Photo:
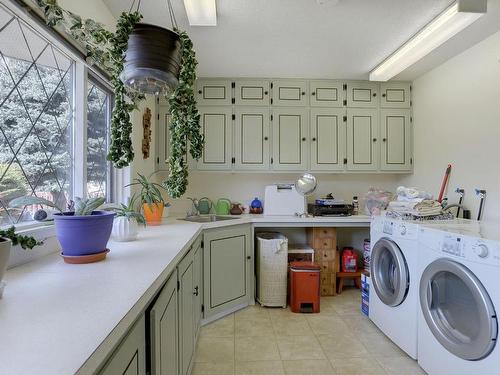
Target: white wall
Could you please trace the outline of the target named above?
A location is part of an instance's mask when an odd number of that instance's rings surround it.
[[[500,31],[414,81],[413,90],[415,143],[415,172],[413,176],[402,179],[402,183],[421,187],[437,195],[445,169],[449,162],[453,165],[448,191],[449,202],[457,202],[458,196],[453,192],[458,186],[466,190],[465,204],[472,212],[473,219],[477,214],[479,201],[474,192],[475,187],[487,189],[486,207],[483,218],[487,220],[500,220],[500,111]]]
[[[278,183],[294,182],[300,174],[254,173],[229,173],[192,171],[189,175],[189,182],[188,189],[183,198],[172,201],[172,212],[184,214],[192,207],[186,197],[208,197],[213,200],[224,197],[247,205],[256,197],[262,200],[264,199],[264,187],[269,184]],[[361,199],[371,186],[387,189],[394,191],[400,178],[396,175],[362,174],[335,174],[329,173],[321,174],[315,174],[318,180],[318,186],[317,190],[310,200],[330,192],[336,197],[351,201],[353,196],[358,195]],[[167,176],[159,173],[158,180]]]

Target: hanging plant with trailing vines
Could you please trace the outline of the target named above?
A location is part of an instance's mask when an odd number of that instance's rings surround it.
[[[105,30],[101,24],[90,19],[83,19],[79,16],[62,8],[57,4],[57,0],[36,0],[37,4],[44,12],[48,26],[60,26],[70,35],[85,46],[88,58],[95,62],[110,75],[114,89],[115,101],[111,123],[111,143],[109,153],[107,157],[118,169],[127,166],[133,161],[134,156],[131,139],[132,125],[130,118],[130,112],[137,108],[137,103],[144,98],[144,94],[139,94],[126,88],[119,76],[123,70],[125,55],[128,45],[128,38],[134,27],[143,17],[138,11],[120,14],[115,33]],[[181,46],[181,65],[179,77],[179,84],[172,95],[168,98],[172,115],[172,119],[170,127],[171,141],[171,154],[169,158],[170,173],[168,179],[164,183],[171,197],[176,198],[181,196],[186,192],[188,172],[187,160],[188,148],[192,157],[197,160],[201,157],[204,141],[203,137],[200,132],[200,116],[196,107],[196,102],[194,94],[194,83],[196,79],[196,70],[197,62],[193,48],[193,44],[187,33],[176,28],[174,30],[179,34]]]
[[[196,70],[197,62],[192,42],[186,32],[174,29],[179,35],[181,43],[181,67],[179,77],[179,84],[169,99],[169,104],[172,117],[169,129],[170,135],[171,152],[168,161],[170,173],[165,185],[169,194],[172,198],[177,198],[183,195],[187,189],[188,181],[188,164],[187,166],[188,142],[189,144],[189,151],[192,157],[197,160],[201,157],[204,141],[203,136],[200,131],[200,115],[197,109],[194,93],[194,86],[196,78]]]

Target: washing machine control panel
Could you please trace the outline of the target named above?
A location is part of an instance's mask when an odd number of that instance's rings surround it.
[[[477,243],[472,245],[472,249],[474,254],[481,258],[485,258],[489,256],[489,249],[487,245],[483,243],[479,242]]]
[[[462,238],[460,237],[449,235],[445,235],[443,239],[441,247],[441,251],[447,254],[453,255],[456,256],[463,257],[465,256],[464,249],[464,242]]]

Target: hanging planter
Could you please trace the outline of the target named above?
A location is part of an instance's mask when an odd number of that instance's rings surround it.
[[[166,95],[171,93],[177,86],[179,82],[179,75],[181,63],[181,44],[179,36],[176,32],[158,26],[142,23],[138,23],[134,27],[129,36],[123,71],[120,77],[125,85],[138,92],[156,95]]]

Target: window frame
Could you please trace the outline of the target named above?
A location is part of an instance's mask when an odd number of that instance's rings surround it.
[[[72,198],[79,196],[84,198],[88,195],[86,191],[87,177],[87,88],[88,79],[108,93],[108,106],[107,115],[111,121],[114,99],[114,94],[112,86],[107,78],[96,68],[90,67],[84,59],[67,45],[59,36],[55,35],[45,26],[25,12],[19,5],[5,2],[1,0],[0,4],[4,7],[28,27],[38,34],[54,47],[58,49],[74,62],[73,70],[72,95],[73,104],[72,125],[73,160],[72,171]],[[123,188],[130,179],[130,168],[116,169],[108,162],[106,194],[107,203],[123,201],[126,194]],[[29,221],[12,224],[7,224],[0,227],[8,227],[14,224],[18,230],[27,234],[37,234],[47,238],[55,235],[53,223]],[[109,145],[109,130],[107,144]]]

